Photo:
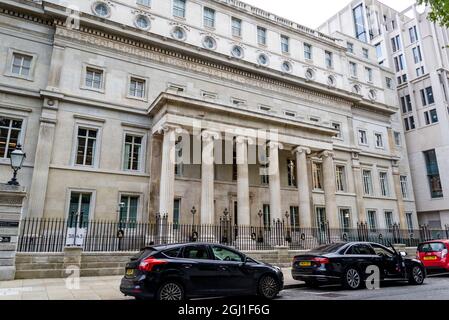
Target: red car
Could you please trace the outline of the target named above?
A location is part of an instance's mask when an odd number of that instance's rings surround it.
[[[449,240],[433,240],[435,241],[430,241],[420,244],[417,249],[417,257],[424,265],[428,269],[444,269],[449,272],[449,258],[448,254],[449,250]]]

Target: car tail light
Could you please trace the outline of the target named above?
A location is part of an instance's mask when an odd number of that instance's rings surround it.
[[[329,259],[328,258],[320,257],[316,257],[312,259],[312,261],[317,263],[320,264],[327,264],[329,263]]]
[[[154,266],[167,264],[168,262],[164,260],[155,258],[153,257],[149,257],[140,262],[139,266],[139,270],[144,271],[151,272]]]

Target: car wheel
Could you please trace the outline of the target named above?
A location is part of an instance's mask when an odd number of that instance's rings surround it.
[[[352,290],[356,290],[361,288],[363,283],[363,281],[362,277],[360,273],[357,269],[353,268],[349,268],[349,270],[348,268],[344,274],[343,281],[343,283],[344,287]]]
[[[184,300],[184,290],[182,286],[178,283],[173,281],[168,281],[161,285],[158,291],[156,296],[157,300],[168,301],[175,301]]]
[[[421,266],[417,265],[414,265],[411,271],[411,273],[409,279],[409,283],[413,285],[421,285],[424,283],[425,275],[424,270]]]
[[[259,282],[258,291],[259,295],[267,299],[274,299],[277,295],[279,292],[279,284],[278,282],[273,276],[269,275],[263,275]]]

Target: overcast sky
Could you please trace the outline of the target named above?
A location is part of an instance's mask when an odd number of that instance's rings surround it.
[[[312,28],[316,28],[352,1],[350,0],[242,0],[245,2],[270,12],[298,23]],[[397,10],[403,10],[416,1],[414,0],[379,0],[382,2]]]

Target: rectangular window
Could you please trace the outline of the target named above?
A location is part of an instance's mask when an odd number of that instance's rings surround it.
[[[407,176],[400,176],[400,181],[401,191],[403,199],[408,199],[408,180]]]
[[[367,133],[365,130],[358,130],[359,138],[359,144],[363,145],[367,145],[368,144]]]
[[[325,52],[325,59],[326,67],[330,69],[333,68],[333,56],[332,52],[326,51]]]
[[[12,70],[12,74],[20,76],[26,77],[30,76],[31,64],[33,57],[31,56],[21,54],[17,53],[13,53]]]
[[[289,53],[289,37],[282,35],[281,36],[281,49],[283,53]]]
[[[181,199],[174,199],[173,218],[173,227],[175,230],[179,228],[178,227],[180,223],[181,201]]]
[[[336,137],[341,139],[342,137],[341,125],[340,123],[332,122],[332,125],[333,129],[337,130],[335,131],[339,131],[338,132]]]
[[[11,152],[15,150],[18,144],[20,144],[22,126],[23,122],[22,120],[6,118],[4,117],[0,117],[0,158],[10,158]]]
[[[368,222],[368,226],[370,231],[373,232],[377,232],[377,216],[376,218],[377,212],[374,210],[368,210],[367,214]]]
[[[397,51],[401,50],[401,45],[400,36],[398,35],[396,36],[391,39],[393,52],[397,52]]]
[[[76,219],[77,214],[78,216],[78,222],[83,228],[87,228],[90,214],[91,200],[92,194],[90,193],[74,192],[72,191],[70,196],[69,213],[68,212],[69,227],[75,227]]]
[[[399,132],[394,132],[394,137],[395,145],[398,147],[402,146],[402,140],[401,133]]]
[[[353,9],[353,16],[355,28],[355,34],[356,38],[360,40],[360,41],[367,42],[367,35],[365,27],[364,10],[363,4],[359,5]]]
[[[423,106],[430,105],[435,103],[433,92],[433,88],[432,87],[428,87],[426,88],[421,90],[421,97]]]
[[[393,86],[393,80],[391,78],[387,77],[385,78],[386,80],[386,87],[389,89],[394,89]]]
[[[425,73],[424,66],[422,66],[417,68],[416,69],[416,73],[417,77],[423,76]]]
[[[379,59],[383,57],[382,47],[381,43],[379,43],[375,45],[376,53],[377,58]]]
[[[414,44],[412,43],[415,43],[418,39],[417,29],[416,26],[414,26],[410,28],[409,27],[410,43]]]
[[[402,54],[394,58],[394,60],[396,72],[400,72],[400,71],[404,70],[405,66],[404,56]]]
[[[312,60],[313,58],[312,46],[310,44],[304,43],[304,56],[306,60]]]
[[[341,166],[340,165],[336,166],[336,183],[337,191],[341,192],[345,192],[346,190],[346,177],[345,166]]]
[[[383,197],[387,197],[390,196],[389,185],[388,176],[387,172],[379,172],[379,178],[380,182],[381,194]]]
[[[232,35],[235,37],[241,37],[242,35],[242,20],[233,17],[232,20],[231,25],[232,23]]]
[[[297,186],[296,179],[296,162],[293,160],[288,159],[287,162],[287,170],[288,186],[291,187],[295,187]]]
[[[347,52],[350,53],[354,53],[354,47],[353,43],[347,42]]]
[[[377,148],[384,148],[383,135],[379,133],[375,133],[375,137],[376,145]]]
[[[443,198],[443,193],[440,176],[439,171],[439,167],[437,158],[435,150],[430,150],[425,152],[424,151],[424,156],[426,164],[428,180],[432,199],[433,198]]]
[[[350,75],[354,77],[357,77],[357,64],[353,62],[349,62],[350,70]]]
[[[183,175],[183,163],[182,154],[183,152],[182,147],[183,145],[182,140],[180,140],[178,139],[175,144],[175,176],[178,177],[182,177]]]
[[[372,178],[372,174],[370,170],[363,170],[362,176],[363,176],[364,195],[373,195],[373,189]]]
[[[261,178],[261,184],[264,185],[269,185],[269,175],[265,173],[267,173],[269,166],[269,160],[268,162],[269,157],[269,153],[268,148],[265,148],[265,153],[263,154],[262,155],[265,160],[260,166]]]
[[[404,114],[407,113],[412,112],[413,110],[412,106],[411,99],[410,95],[406,95],[400,98],[401,101],[402,111]]]
[[[409,230],[413,230],[414,228],[413,222],[412,213],[408,212],[406,214],[407,225]]]
[[[438,122],[438,115],[436,109],[435,109],[428,111],[424,112],[426,126],[427,125],[433,124]]]
[[[415,129],[415,121],[413,116],[409,116],[411,117],[404,118],[404,122],[405,130],[407,131]]]
[[[299,207],[295,206],[290,206],[290,222],[292,227],[296,227],[296,228],[300,226],[299,213]]]
[[[138,4],[150,7],[151,5],[151,0],[137,0],[137,4]]]
[[[173,15],[176,17],[185,18],[186,14],[186,0],[173,0]]]
[[[77,137],[78,146],[77,144],[76,164],[86,166],[93,166],[94,164],[96,148],[97,136],[98,130],[96,129],[79,127]]]
[[[125,134],[124,157],[124,170],[137,171],[141,171],[141,160],[142,140],[142,136],[137,136],[129,134]]]
[[[313,188],[317,190],[322,190],[322,165],[319,163],[314,162],[312,163],[313,183]]]
[[[385,223],[386,227],[388,230],[392,230],[394,224],[393,217],[393,212],[389,211],[385,211],[384,213],[385,219]]]
[[[268,204],[264,204],[263,207],[263,218],[264,228],[266,229],[270,228],[271,224],[271,220],[270,205]]]
[[[365,48],[362,49],[363,56],[364,58],[369,59],[369,50]]]
[[[346,208],[340,208],[339,211],[340,225],[344,232],[348,232],[351,227],[351,219],[350,210]]]
[[[373,70],[370,68],[367,67],[365,68],[366,72],[366,78],[367,82],[372,82],[373,80]]]
[[[412,50],[414,58],[415,65],[416,64],[417,64],[421,62],[422,62],[422,56],[420,46],[416,46],[418,47],[414,47]]]
[[[145,98],[145,90],[146,82],[145,80],[132,77],[131,76],[129,87],[129,95],[132,97],[141,98],[141,99]]]
[[[120,202],[120,215],[119,220],[122,228],[136,228],[137,217],[139,198],[139,196],[121,195]]]
[[[91,68],[89,66],[86,70],[86,74],[85,85],[87,88],[98,89],[102,89],[103,85],[103,70]]]
[[[204,23],[204,27],[214,28],[215,26],[215,10],[211,9],[212,8],[205,7],[204,10],[204,15],[203,19]]]
[[[261,27],[257,27],[257,34],[258,44],[260,45],[264,45],[264,47],[267,43],[267,30],[265,28]]]

